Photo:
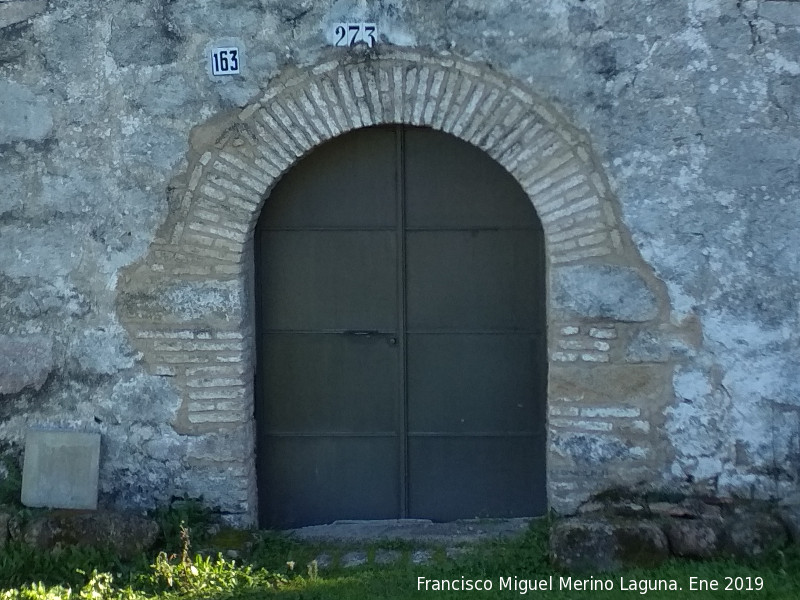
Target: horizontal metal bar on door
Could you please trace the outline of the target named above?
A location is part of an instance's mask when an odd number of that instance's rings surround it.
[[[264,433],[266,437],[300,437],[309,438],[313,437],[317,438],[332,437],[343,438],[341,437],[358,438],[393,438],[398,437],[398,433],[392,432],[304,432],[268,431]]]
[[[492,438],[505,438],[509,437],[522,438],[534,438],[544,436],[543,432],[531,432],[504,431],[500,432],[408,432],[407,436],[420,438],[427,437],[451,437],[464,438],[469,437]],[[265,433],[266,437],[279,437],[324,438],[328,437],[339,438],[398,438],[398,433],[378,432],[365,432],[361,433],[343,432],[277,432],[269,431]]]
[[[504,330],[500,329],[494,330],[421,330],[409,329],[405,333],[416,335],[504,335],[502,336],[511,335],[542,336],[546,334],[544,330]]]
[[[481,227],[406,227],[404,231],[409,232],[472,232],[476,231],[481,232],[485,231],[489,232],[500,231],[541,231],[541,229],[533,226],[505,226],[489,227],[483,226]]]
[[[542,437],[544,432],[531,432],[527,431],[521,432],[514,431],[490,432],[413,432],[409,431],[407,437],[472,437],[495,438],[517,437],[515,438],[529,438]]]
[[[406,330],[406,334],[421,335],[524,335],[541,336],[545,335],[545,331],[541,330],[412,330]],[[375,330],[306,330],[284,329],[270,329],[262,331],[262,335],[296,334],[331,335],[352,335],[359,336],[396,335],[397,331]]]
[[[393,226],[345,227],[288,227],[262,228],[262,231],[269,232],[356,232],[366,232],[383,231],[395,233],[397,227]]]
[[[262,228],[262,231],[273,232],[373,232],[377,231],[396,232],[396,226],[343,227],[339,227],[327,226],[325,227],[284,227]],[[542,229],[530,226],[524,227],[516,226],[494,227],[487,227],[406,227],[403,231],[410,232],[484,232],[507,231],[540,231]]]

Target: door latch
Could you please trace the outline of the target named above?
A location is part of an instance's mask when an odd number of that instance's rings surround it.
[[[368,338],[375,336],[388,336],[387,341],[389,345],[397,345],[397,339],[396,335],[386,332],[382,332],[379,330],[343,330],[341,335],[347,335]]]

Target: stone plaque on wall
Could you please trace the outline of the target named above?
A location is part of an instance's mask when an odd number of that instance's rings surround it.
[[[22,504],[31,507],[67,508],[76,509],[97,509],[100,442],[100,434],[58,430],[29,430],[26,436],[22,488]]]

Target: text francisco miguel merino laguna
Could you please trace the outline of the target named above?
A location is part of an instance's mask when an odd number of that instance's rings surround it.
[[[675,579],[626,579],[621,577],[616,581],[610,578],[597,578],[581,579],[570,577],[556,577],[552,575],[542,579],[528,579],[517,577],[501,577],[496,582],[490,579],[471,579],[463,577],[452,579],[428,579],[424,577],[417,577],[417,591],[424,591],[516,591],[522,595],[529,592],[559,590],[586,591],[604,591],[619,590],[637,592],[642,595],[650,591],[669,591],[682,589]],[[699,589],[702,584],[697,581],[689,581],[690,589]],[[699,580],[693,576],[690,580]]]

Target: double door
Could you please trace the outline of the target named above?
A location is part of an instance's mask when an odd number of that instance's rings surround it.
[[[257,456],[261,525],[270,528],[290,528],[345,519],[427,518],[444,522],[460,518],[528,516],[545,512],[544,412],[546,391],[543,246],[541,226],[528,198],[511,176],[481,151],[450,136],[429,129],[395,126],[360,129],[320,146],[288,172],[268,196],[255,234],[258,364],[256,383]]]

